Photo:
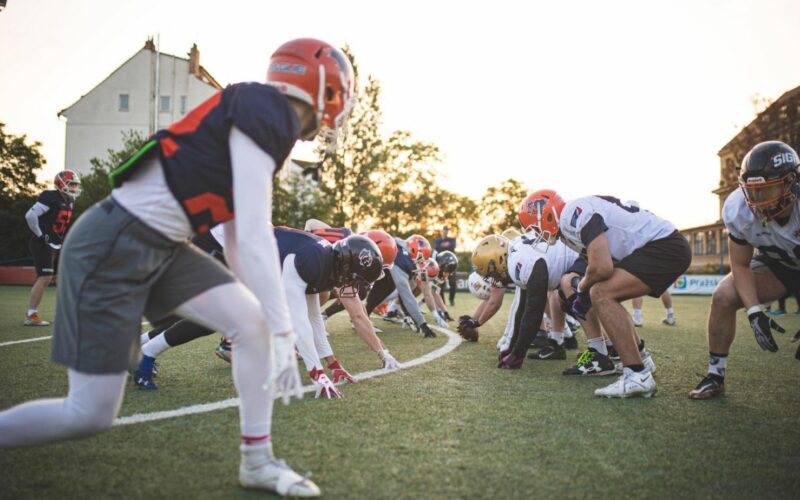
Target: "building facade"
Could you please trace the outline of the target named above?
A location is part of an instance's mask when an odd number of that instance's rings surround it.
[[[718,153],[720,161],[720,180],[717,188],[711,192],[719,197],[719,215],[716,223],[681,230],[692,248],[693,255],[690,273],[713,273],[729,269],[729,261],[727,249],[727,232],[721,219],[722,207],[729,194],[738,187],[738,178],[741,162],[748,151],[758,143],[769,140],[781,140],[799,151],[800,147],[800,86],[785,93],[777,100],[771,104],[726,144]]]
[[[66,118],[65,167],[80,173],[89,173],[91,166],[89,161],[93,158],[105,158],[109,149],[118,150],[123,147],[123,133],[134,131],[147,136],[179,119],[222,87],[200,64],[198,47],[193,45],[186,58],[158,52],[152,39],[148,39],[143,47],[79,100],[57,114]]]

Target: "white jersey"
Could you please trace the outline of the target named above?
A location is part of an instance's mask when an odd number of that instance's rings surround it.
[[[606,196],[589,196],[569,201],[562,210],[559,220],[559,229],[564,240],[574,251],[583,252],[588,244],[601,233],[605,231],[612,259],[620,261],[648,243],[669,236],[677,230],[673,224],[645,210],[625,205],[615,198]]]
[[[787,223],[783,227],[773,219],[764,226],[747,205],[742,189],[736,189],[727,198],[723,206],[722,217],[729,234],[736,242],[748,244],[756,248],[762,253],[788,267],[793,269],[800,270],[800,199],[795,201],[795,206]]]
[[[559,286],[561,278],[579,257],[578,253],[568,247],[560,241],[549,247],[545,241],[534,245],[534,239],[526,235],[522,235],[512,241],[508,256],[508,273],[514,284],[521,289],[525,289],[535,264],[538,260],[544,260],[548,270],[548,290],[554,290]]]

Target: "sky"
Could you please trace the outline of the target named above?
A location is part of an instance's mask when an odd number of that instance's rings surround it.
[[[8,132],[42,142],[47,163],[44,179],[64,168],[65,122],[56,116],[141,48],[147,36],[159,36],[161,51],[182,56],[197,42],[203,66],[223,84],[264,78],[270,53],[285,40],[308,36],[351,47],[362,75],[371,74],[381,82],[385,132],[408,129],[416,139],[436,143],[445,156],[438,168],[443,187],[478,199],[488,187],[513,176],[532,190],[551,187],[568,199],[597,193],[631,200],[684,228],[718,220],[718,198],[710,192],[719,182],[719,149],[756,115],[751,99],[756,94],[772,100],[800,84],[800,2],[796,0],[613,0],[449,2],[407,0],[403,2],[354,1],[320,2],[117,0],[10,0],[0,15],[0,116]]]

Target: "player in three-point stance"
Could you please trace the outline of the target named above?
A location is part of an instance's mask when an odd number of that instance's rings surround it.
[[[75,206],[75,199],[80,195],[81,189],[79,176],[71,170],[64,170],[56,175],[54,182],[55,190],[46,190],[41,193],[36,202],[25,214],[26,221],[33,235],[29,243],[37,278],[31,290],[28,309],[24,321],[24,326],[48,326],[50,322],[43,320],[39,315],[37,310],[46,288],[50,284],[55,273],[58,256],[68,227],[71,221]]]
[[[241,456],[239,475],[240,485],[296,496],[319,496],[319,487],[273,456],[271,438],[273,395],[279,391],[287,404],[291,395],[302,396],[295,350],[295,337],[281,280],[278,250],[271,227],[272,180],[298,139],[311,140],[325,127],[336,130],[344,123],[354,100],[354,71],[344,54],[327,43],[312,39],[297,39],[280,46],[270,58],[266,84],[241,82],[216,93],[181,120],[155,134],[137,153],[110,174],[114,188],[110,196],[87,211],[67,236],[62,252],[52,358],[68,368],[69,390],[66,398],[28,402],[0,413],[0,447],[33,445],[95,434],[110,427],[121,406],[128,371],[137,361],[141,315],[154,322],[173,313],[225,334],[233,341],[233,378],[240,398]],[[225,224],[227,259],[232,273],[208,255],[189,246],[188,239],[193,233],[202,234],[217,224]]]
[[[719,284],[713,293],[708,322],[708,344],[709,356],[708,373],[688,396],[693,399],[707,399],[723,393],[729,351],[735,337],[736,311],[744,308],[757,342],[762,349],[774,352],[779,350],[771,331],[785,332],[783,328],[765,314],[760,305],[800,291],[800,183],[798,179],[800,163],[797,152],[787,144],[779,141],[767,141],[754,146],[743,159],[739,179],[740,188],[730,193],[723,206],[722,217],[729,234],[728,245],[732,271]],[[793,339],[800,337],[800,330]],[[800,348],[796,355],[800,360]]]

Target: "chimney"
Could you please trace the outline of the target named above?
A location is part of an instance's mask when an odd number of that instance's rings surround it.
[[[194,43],[191,48],[189,54],[189,70],[190,74],[200,77],[200,55],[196,43]]]
[[[155,46],[152,37],[148,37],[144,45],[144,49],[151,50],[149,51],[155,52]]]

